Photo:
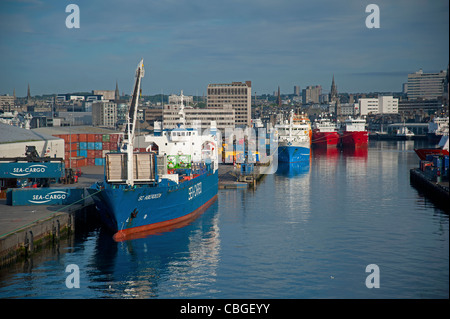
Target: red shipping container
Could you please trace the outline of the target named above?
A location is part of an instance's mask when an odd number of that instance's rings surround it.
[[[87,142],[87,135],[85,134],[78,134],[78,141],[81,142]]]
[[[94,159],[95,157],[95,150],[87,150],[87,158],[89,158]]]
[[[86,159],[87,163],[87,166],[95,166],[95,159],[93,158],[88,158]]]
[[[110,142],[117,142],[118,138],[118,134],[110,134]]]
[[[69,134],[63,134],[59,136],[61,137],[60,138],[64,139],[65,143],[69,143]]]
[[[95,142],[95,135],[97,134],[86,134],[87,136],[87,142]]]
[[[87,161],[86,158],[82,158],[77,160],[77,165],[78,167],[82,167],[87,165]]]
[[[76,151],[78,148],[78,143],[65,143],[65,151]]]
[[[102,158],[102,150],[95,150],[95,158]]]
[[[73,143],[78,142],[78,134],[67,134],[69,135],[68,137],[69,143]]]
[[[110,142],[102,142],[102,149],[105,150],[110,150]]]
[[[95,134],[95,142],[102,142],[102,136],[104,135],[100,134]]]

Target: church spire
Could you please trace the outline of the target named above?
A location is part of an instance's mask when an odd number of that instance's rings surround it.
[[[282,103],[281,98],[280,90],[280,86],[278,86],[278,92],[277,103],[279,108],[281,108]]]
[[[115,100],[118,101],[120,99],[120,95],[118,87],[118,83],[116,79],[116,83],[115,96]]]
[[[334,73],[333,75],[331,88],[330,95],[330,100],[333,101],[337,100],[338,96],[337,88],[335,84]]]

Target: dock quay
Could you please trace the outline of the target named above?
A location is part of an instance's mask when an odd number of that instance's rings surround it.
[[[7,205],[6,199],[0,199],[0,267],[25,259],[45,246],[51,245],[74,232],[77,226],[98,220],[98,216],[94,216],[91,212],[95,212],[93,200],[89,198],[85,189],[103,177],[103,166],[95,166],[93,167],[83,167],[83,173],[76,184],[68,184],[70,185],[59,184],[53,187],[58,188],[74,188],[81,189],[86,193],[82,200],[66,205],[25,205],[15,206]]]
[[[266,166],[255,166],[252,173],[245,175],[241,174],[241,169],[239,165],[235,166],[230,164],[219,164],[219,189],[245,189],[251,187],[255,187],[258,181],[260,181],[265,175]]]
[[[449,212],[449,206],[448,206],[450,194],[449,193],[449,183],[448,178],[443,181],[426,171],[423,171],[418,168],[410,169],[410,181],[413,186],[417,189],[423,192],[425,195],[438,204],[446,211]]]
[[[66,205],[20,205],[16,206],[8,205],[6,199],[0,199],[0,268],[21,260],[25,260],[33,254],[41,250],[41,248],[51,246],[73,233],[77,227],[82,227],[89,223],[99,223],[93,201],[88,195],[86,189],[96,182],[102,180],[104,171],[103,166],[87,166],[82,168],[82,174],[76,184],[60,184],[52,185],[53,188],[74,188],[83,190],[85,195],[82,200]],[[263,171],[264,167],[255,167],[253,173],[242,178],[239,166],[219,164],[219,189],[246,189],[255,185],[264,176]]]

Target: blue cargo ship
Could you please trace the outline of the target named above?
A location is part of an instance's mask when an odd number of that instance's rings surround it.
[[[103,222],[108,228],[114,232],[114,240],[124,240],[176,225],[183,224],[192,219],[209,207],[217,199],[218,185],[218,157],[217,138],[215,134],[215,122],[211,122],[211,129],[202,135],[197,129],[186,127],[182,93],[179,109],[180,120],[177,128],[171,130],[167,129],[157,129],[160,123],[155,123],[155,134],[145,136],[145,141],[149,143],[147,152],[137,153],[133,152],[134,129],[136,121],[136,113],[138,96],[140,91],[140,81],[144,74],[143,61],[141,61],[136,72],[136,82],[123,141],[120,153],[106,153],[105,158],[105,174],[104,181],[95,183],[89,190],[94,200]],[[158,150],[154,152],[149,150]]]
[[[276,124],[275,129],[278,135],[278,161],[284,163],[294,163],[308,161],[310,157],[310,151],[312,130],[309,119],[303,116],[296,116],[291,109],[289,120],[283,123]]]

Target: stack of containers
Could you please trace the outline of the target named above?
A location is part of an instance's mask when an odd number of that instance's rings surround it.
[[[91,133],[87,134],[70,134],[54,135],[65,140],[65,151],[66,167],[79,168],[77,167],[89,166],[93,166],[95,165],[100,166],[104,165],[105,158],[105,154],[109,152],[117,152],[117,146],[122,137],[122,134],[94,134]]]
[[[57,137],[64,139],[66,166],[67,167],[71,166],[73,168],[87,166],[95,166],[93,165],[102,166],[105,162],[105,153],[114,153],[118,151],[117,147],[119,142],[122,140],[122,133],[115,134],[66,134],[54,135]]]

